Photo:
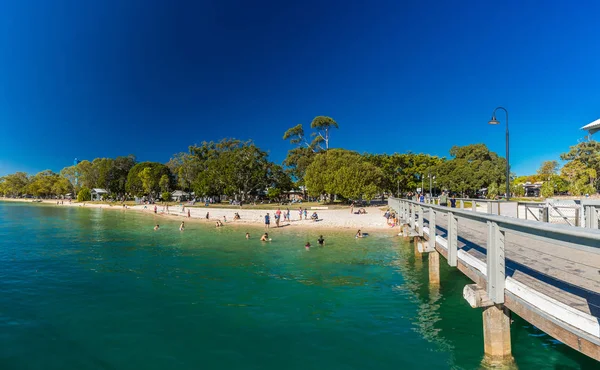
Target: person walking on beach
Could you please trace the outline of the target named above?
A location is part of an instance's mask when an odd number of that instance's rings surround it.
[[[187,217],[190,218],[191,218],[190,210],[188,208],[187,213]]]
[[[287,217],[287,221],[289,222],[291,221],[291,217],[289,208],[287,208],[286,211]]]
[[[302,207],[300,207],[299,210],[299,220],[302,220]]]
[[[275,213],[275,215],[276,227],[279,227],[281,214],[281,209],[280,211],[279,207]]]
[[[157,211],[157,207],[155,204],[154,208],[154,212],[156,215]]]
[[[209,212],[207,212],[206,214],[206,218],[208,221],[209,217]]]
[[[269,213],[266,213],[264,220],[265,224],[265,229],[269,229],[270,223],[270,218]]]
[[[354,202],[352,202],[350,206],[350,213],[353,214],[354,204]]]
[[[307,220],[308,219],[307,212],[307,208],[305,208],[304,211],[304,219]]]

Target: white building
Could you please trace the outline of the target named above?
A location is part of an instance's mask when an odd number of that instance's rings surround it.
[[[102,200],[102,197],[106,195],[108,195],[108,191],[104,189],[99,188],[95,188],[91,190],[91,197],[92,201],[97,201]]]

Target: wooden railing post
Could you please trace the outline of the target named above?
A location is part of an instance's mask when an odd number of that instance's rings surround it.
[[[488,295],[493,302],[497,304],[504,304],[505,273],[505,235],[504,231],[501,231],[497,223],[488,220],[487,251],[487,291]]]
[[[448,263],[450,266],[457,267],[458,232],[457,234],[458,221],[452,212],[448,212]]]
[[[419,229],[418,231],[421,238],[423,237],[423,233],[424,221],[423,223],[424,217],[423,208],[419,205],[418,205],[419,223]]]
[[[435,250],[436,234],[436,211],[432,208],[430,208],[429,213],[429,246],[431,251]]]

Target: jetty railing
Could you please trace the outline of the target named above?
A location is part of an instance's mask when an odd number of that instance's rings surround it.
[[[478,206],[484,204],[485,213],[492,214],[501,214],[501,207],[500,209],[502,203],[506,204],[507,202],[504,200],[498,200],[475,198],[452,198],[457,201],[456,206],[457,209],[466,209],[465,204],[466,202],[471,203],[471,211],[477,212]],[[440,197],[424,197],[424,203],[429,204],[433,204],[440,205]],[[450,197],[448,197],[448,203],[450,203]]]
[[[583,220],[582,224],[585,228],[596,229],[600,229],[600,201],[582,200],[581,203],[582,212],[583,216]]]
[[[583,228],[559,224],[552,224],[476,212],[436,205],[432,203],[422,203],[411,200],[396,198],[389,198],[388,203],[398,214],[405,224],[406,223],[422,237],[425,233],[424,220],[426,215],[428,223],[427,231],[429,243],[423,246],[429,251],[434,251],[437,243],[447,248],[447,261],[450,266],[457,266],[458,258],[458,234],[461,220],[470,220],[487,224],[487,258],[485,276],[487,283],[487,296],[496,304],[504,304],[504,294],[506,273],[505,268],[505,252],[506,234],[513,234],[543,241],[593,253],[600,254],[600,230],[592,230],[593,227]],[[436,218],[443,214],[448,218],[447,237],[443,238],[436,230]],[[598,217],[600,203],[588,203],[586,208],[590,215],[587,219],[591,221],[594,217]],[[596,227],[599,222],[596,218]]]

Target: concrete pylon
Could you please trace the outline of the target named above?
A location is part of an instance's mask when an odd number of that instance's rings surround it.
[[[432,252],[428,253],[429,267],[429,285],[440,285],[440,259],[439,254],[436,250]]]
[[[483,308],[484,351],[488,362],[495,363],[509,363],[514,360],[511,353],[510,316],[510,311],[503,305],[495,305]]]

